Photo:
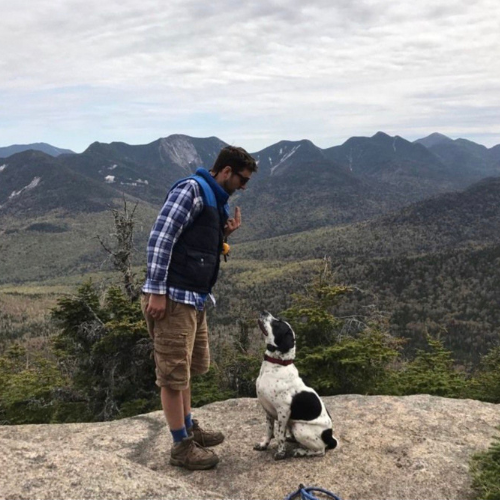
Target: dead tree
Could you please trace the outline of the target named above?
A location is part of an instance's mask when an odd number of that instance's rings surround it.
[[[131,301],[136,301],[139,295],[139,290],[135,283],[135,275],[132,271],[133,233],[135,221],[134,216],[138,203],[136,203],[131,211],[128,210],[126,199],[123,197],[123,212],[116,209],[111,209],[114,219],[115,232],[109,235],[116,239],[115,246],[111,248],[103,242],[99,235],[96,237],[106,252],[112,257],[113,267],[122,274],[122,282],[126,293]]]

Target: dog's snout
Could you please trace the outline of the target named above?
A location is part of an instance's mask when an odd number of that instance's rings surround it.
[[[260,329],[265,336],[269,335],[268,334],[264,324],[262,320],[259,318],[257,323]]]

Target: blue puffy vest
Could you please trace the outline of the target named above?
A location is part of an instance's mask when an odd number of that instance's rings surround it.
[[[218,207],[214,192],[206,180],[200,176],[195,175],[188,177],[197,181],[200,187],[205,206],[193,223],[184,230],[174,246],[167,276],[167,285],[182,289],[205,294],[210,293],[217,279],[224,235],[224,226],[226,222],[226,216],[224,210]],[[185,180],[184,179],[177,182],[173,187]]]

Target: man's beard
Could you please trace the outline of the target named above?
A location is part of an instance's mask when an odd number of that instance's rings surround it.
[[[225,181],[222,185],[223,189],[231,196],[237,190],[235,189],[231,189],[229,186],[229,181]]]

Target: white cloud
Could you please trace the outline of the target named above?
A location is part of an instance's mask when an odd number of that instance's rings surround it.
[[[380,129],[412,139],[437,130],[452,136],[473,134],[489,145],[500,143],[500,62],[498,58],[500,4],[491,0],[468,2],[463,0],[431,1],[348,0],[274,1],[236,4],[229,1],[203,2],[196,0],[98,2],[94,0],[26,0],[22,5],[0,0],[5,21],[0,33],[1,55],[0,110],[3,120],[0,130],[0,144],[41,141],[80,150],[94,140],[142,143],[173,133],[217,137],[255,151],[279,140],[308,138],[322,147],[335,145],[353,135],[370,135]]]

